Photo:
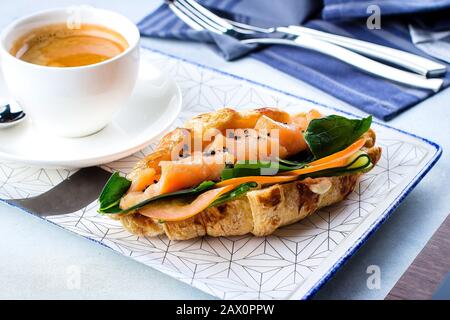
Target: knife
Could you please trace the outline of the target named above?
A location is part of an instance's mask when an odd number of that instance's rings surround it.
[[[338,59],[356,67],[368,73],[409,86],[432,90],[436,93],[442,86],[445,80],[436,78],[428,79],[414,73],[404,71],[373,60],[359,54],[337,45],[320,40],[318,40],[306,35],[301,35],[291,39],[269,38],[254,38],[241,40],[242,43],[253,44],[277,44],[295,46],[313,50]]]
[[[99,167],[82,168],[68,178],[48,191],[38,196],[22,199],[12,199],[6,200],[7,203],[21,208],[28,212],[42,217],[59,215],[71,213],[81,210],[93,202],[97,199],[107,181],[111,175],[111,173]]]

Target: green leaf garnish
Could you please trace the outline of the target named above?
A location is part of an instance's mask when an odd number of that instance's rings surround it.
[[[351,174],[359,172],[365,172],[371,169],[373,165],[372,165],[370,157],[364,153],[360,153],[347,165],[343,167],[335,168],[312,173],[304,175],[299,177],[299,179],[303,179],[309,177],[325,177],[338,176],[347,174]],[[258,185],[256,182],[248,182],[240,185],[231,191],[223,195],[210,204],[209,207],[217,206],[240,197]]]
[[[235,199],[243,195],[249,191],[249,190],[258,186],[259,185],[255,182],[248,182],[240,185],[234,189],[229,192],[224,194],[217,199],[208,206],[211,207],[219,205],[220,205],[224,203]]]
[[[233,167],[228,167],[224,169],[221,174],[221,180],[227,180],[233,178],[251,176],[274,175],[280,171],[289,171],[299,169],[304,167],[307,163],[294,163],[292,162],[288,165],[280,159],[279,162],[263,161],[252,162],[248,161],[240,161],[236,163]]]
[[[233,178],[248,176],[258,176],[262,175],[262,169],[266,169],[271,168],[272,164],[270,161],[259,161],[255,162],[245,161],[239,161],[231,167],[227,167],[222,171],[221,176],[221,180],[225,180]]]
[[[289,167],[295,167],[295,169],[299,169],[304,167],[305,166],[310,162],[313,160],[311,159],[307,160],[309,161],[305,161],[299,162],[301,161],[295,161],[284,159],[279,158],[278,161],[282,164]]]
[[[315,159],[319,159],[342,150],[350,145],[354,142],[369,129],[373,118],[370,116],[361,120],[357,119],[348,119],[344,117],[336,115],[331,115],[326,117],[312,120],[309,125],[304,135],[306,141]]]
[[[312,120],[307,129],[304,136],[312,154],[303,161],[295,161],[284,159],[278,159],[278,162],[262,161],[253,162],[247,161],[238,162],[232,167],[228,167],[223,170],[220,179],[225,180],[233,178],[249,176],[274,175],[278,172],[289,171],[303,168],[309,163],[314,160],[319,159],[337,152],[343,150],[354,142],[369,129],[373,118],[370,116],[361,120],[357,119],[348,119],[344,117],[336,115],[332,115],[327,117]],[[271,174],[269,169],[273,169]]]
[[[131,184],[131,181],[125,178],[120,176],[119,172],[114,172],[108,180],[103,189],[99,197],[100,208],[99,212],[109,212],[113,213],[121,209],[119,207],[120,200],[122,197],[128,190]]]
[[[139,203],[127,209],[123,210],[115,208],[112,208],[112,210],[108,209],[101,211],[101,213],[116,214],[127,213],[141,208],[149,204],[154,201],[172,197],[187,196],[191,196],[196,195],[211,188],[216,183],[212,181],[205,181],[193,188],[180,190],[175,192],[163,194],[150,198]]]

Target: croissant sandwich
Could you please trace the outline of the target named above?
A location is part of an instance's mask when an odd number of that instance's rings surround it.
[[[342,201],[355,187],[360,176],[374,167],[381,155],[381,148],[375,145],[375,132],[370,128],[372,118],[350,119],[336,115],[325,116],[314,110],[293,115],[276,108],[263,108],[240,112],[227,107],[216,111],[199,115],[187,122],[184,128],[177,128],[163,137],[154,152],[143,158],[125,178],[117,172],[113,173],[99,197],[100,213],[119,220],[126,229],[135,235],[146,236],[166,235],[169,239],[184,240],[207,235],[216,237],[241,235],[251,233],[257,236],[270,235],[279,227],[294,223],[312,214],[321,208]]]

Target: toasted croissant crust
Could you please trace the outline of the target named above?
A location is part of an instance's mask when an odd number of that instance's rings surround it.
[[[285,184],[278,184],[259,190],[251,191],[241,198],[229,202],[217,207],[210,208],[191,218],[181,221],[160,223],[154,219],[148,218],[137,213],[121,217],[121,221],[126,229],[132,233],[144,236],[153,236],[165,234],[172,240],[185,240],[206,235],[217,237],[222,236],[232,236],[252,233],[257,236],[269,235],[282,226],[294,223],[310,215],[319,209],[342,200],[355,188],[359,175],[355,174],[337,177],[308,179]],[[316,193],[315,186],[325,181],[331,186],[325,193]]]
[[[221,236],[233,236],[251,233],[257,236],[270,235],[279,227],[294,223],[312,214],[321,208],[341,201],[355,189],[360,173],[335,177],[309,178],[284,184],[278,184],[268,187],[251,191],[240,198],[215,207],[209,208],[193,217],[180,221],[168,222],[162,222],[142,215],[137,212],[118,216],[125,229],[140,236],[154,236],[166,234],[170,240],[184,240],[207,235],[216,237]],[[256,121],[258,117],[264,114],[278,121],[287,122],[290,115],[280,110],[269,108],[264,108],[245,112],[238,112],[231,109],[221,109],[220,111],[197,116],[188,122],[185,129],[176,129],[168,134],[162,139],[155,152],[151,154],[137,164],[131,176],[143,168],[151,167],[157,169],[160,160],[166,160],[167,152],[183,139],[184,130],[191,130],[195,127],[226,129],[251,127]],[[377,163],[381,156],[381,148],[375,145],[375,133],[371,129],[365,134],[366,142],[363,150],[370,155],[373,165]]]
[[[264,107],[266,108],[253,109],[255,110],[238,111],[228,108],[224,108],[214,112],[206,113],[196,116],[187,122],[185,126],[187,129],[201,128],[205,130],[212,128],[222,131],[229,129],[249,128],[253,128],[260,117],[264,115],[278,122],[289,122],[291,116],[287,112],[274,108]]]

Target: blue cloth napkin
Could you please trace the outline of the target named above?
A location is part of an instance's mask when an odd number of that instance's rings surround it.
[[[227,60],[233,60],[247,55],[306,82],[342,100],[383,120],[391,119],[400,113],[432,95],[431,91],[408,87],[366,74],[349,65],[319,53],[294,47],[274,45],[257,51],[254,46],[244,45],[233,38],[204,31],[196,31],[190,28],[175,16],[166,5],[163,5],[142,20],[138,25],[143,36],[184,39],[208,43]],[[199,1],[220,15],[229,17],[237,21],[263,26],[300,24],[320,30],[364,40],[426,56],[424,52],[417,48],[411,41],[407,22],[382,17],[382,30],[367,30],[365,20],[332,22],[319,19],[309,19],[315,14],[319,13],[316,0],[205,0]],[[445,87],[450,84],[450,74],[446,75]]]
[[[450,7],[450,0],[324,0],[324,7],[322,13],[322,17],[328,20],[343,19],[367,17],[372,13],[367,9],[372,5],[377,5],[380,9],[382,16],[430,12],[445,9]]]

